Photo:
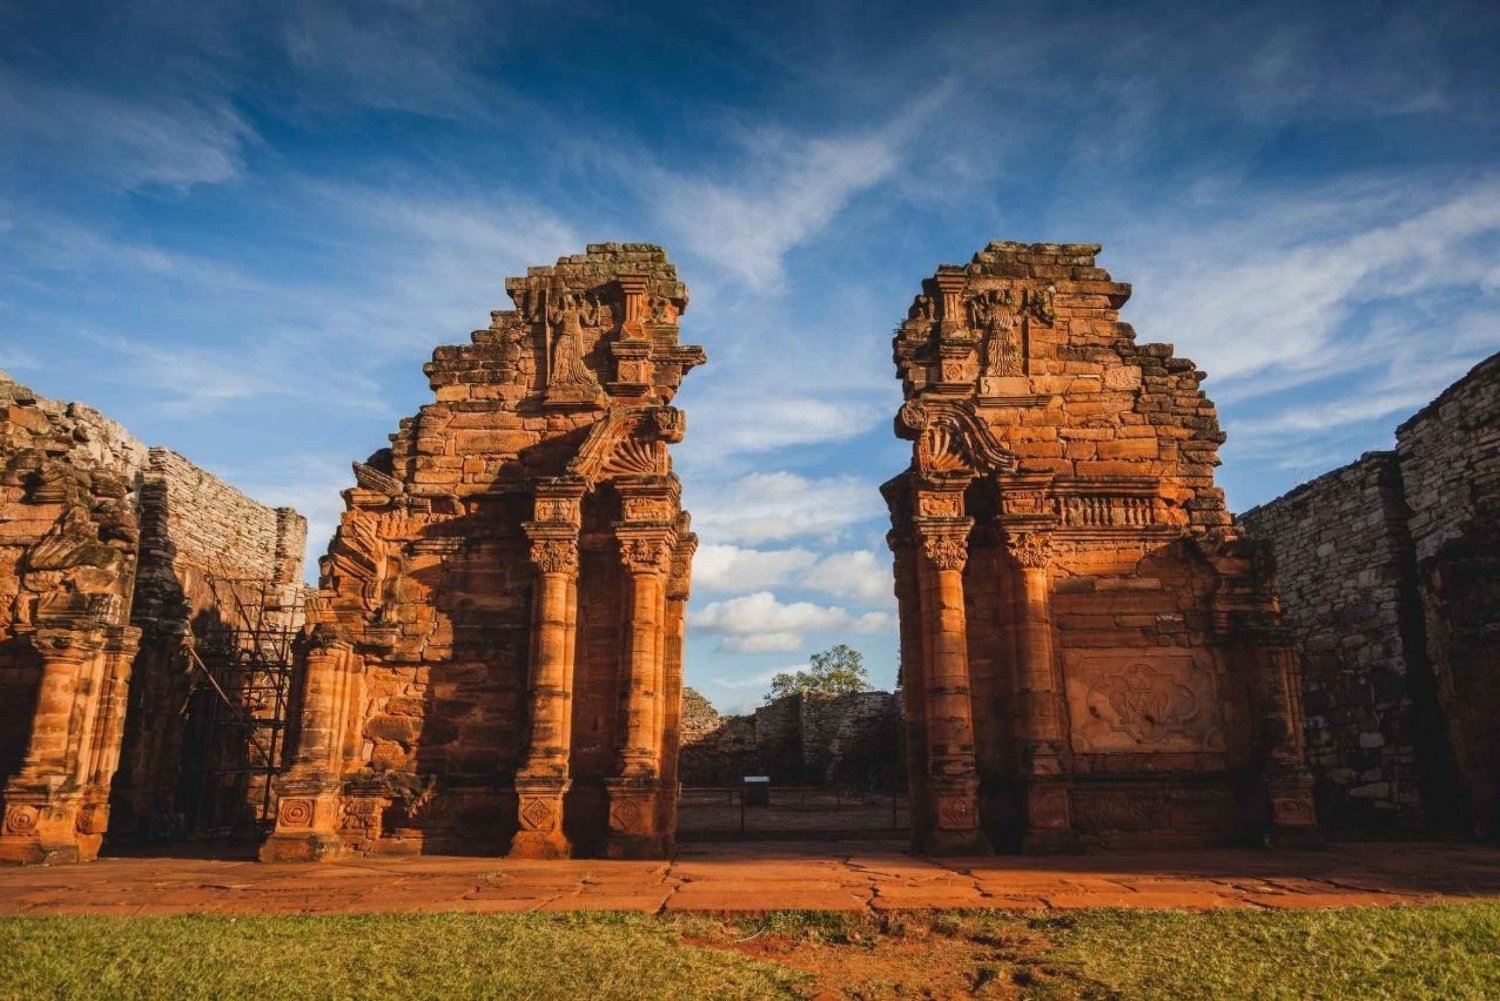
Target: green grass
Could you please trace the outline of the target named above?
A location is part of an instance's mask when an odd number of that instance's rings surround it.
[[[1092,911],[1034,922],[1055,944],[1045,964],[1129,999],[1303,999],[1307,998],[1388,999],[1500,999],[1500,903],[1445,906],[1341,909],[1291,912],[1219,911],[1209,913]]]
[[[1044,917],[989,910],[883,915],[790,912],[730,919],[607,915],[396,915],[254,918],[0,918],[0,998],[120,999],[483,998],[805,998],[818,989],[853,998],[920,997],[930,985],[985,997],[1116,999],[1500,999],[1500,904],[1292,912],[1228,911],[1201,913],[1099,910]],[[777,962],[743,955],[748,940]],[[822,981],[796,968],[817,969]]]
[[[732,952],[686,945],[670,922],[601,914],[582,915],[398,915],[250,918],[0,918],[0,997],[34,999],[277,999],[377,998],[381,999],[552,998],[642,999],[683,997],[684,985],[692,985],[708,997],[757,999],[795,996],[790,987],[802,978],[773,965],[749,961]]]

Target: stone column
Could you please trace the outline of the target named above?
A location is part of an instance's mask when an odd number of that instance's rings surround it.
[[[42,658],[43,666],[28,744],[20,769],[5,785],[0,823],[0,862],[41,863],[88,861],[97,850],[98,840],[81,841],[78,829],[83,796],[78,774],[91,742],[111,630],[103,627],[88,629],[42,628],[33,633],[32,644]]]
[[[1063,683],[1054,650],[1050,574],[1050,535],[1045,531],[1007,529],[1004,545],[1014,572],[1011,586],[1018,667],[1014,681],[1016,710],[1018,714],[1016,759],[1019,771],[1022,820],[1021,845],[1023,851],[1065,851],[1073,846],[1066,774],[1066,732],[1062,713]]]
[[[605,780],[610,802],[607,854],[615,858],[651,858],[665,855],[665,839],[657,824],[658,800],[661,790],[663,694],[660,690],[666,611],[666,582],[674,539],[669,525],[623,523],[617,527],[622,562],[626,570],[625,587],[627,617],[622,677],[620,744],[615,777]]]
[[[968,854],[989,852],[991,846],[979,828],[977,768],[975,758],[963,574],[968,555],[967,542],[973,519],[965,517],[917,517],[916,528],[923,552],[918,571],[922,629],[926,653],[924,665],[928,800],[922,849],[933,854]]]
[[[1312,843],[1319,840],[1313,791],[1315,781],[1306,765],[1302,721],[1300,672],[1293,639],[1281,628],[1266,628],[1245,643],[1239,653],[1250,660],[1256,702],[1262,762],[1262,777],[1271,838],[1282,846]]]
[[[895,592],[898,604],[900,659],[900,677],[903,699],[905,749],[909,794],[909,803],[914,849],[922,850],[929,828],[927,739],[925,690],[927,685],[917,561],[914,544],[909,534],[892,530],[886,538],[894,558]]]
[[[524,759],[515,779],[518,802],[518,829],[508,853],[514,858],[567,858],[572,850],[564,829],[564,798],[570,786],[569,762],[571,747],[573,679],[576,653],[578,552],[576,524],[569,522],[532,522],[525,527],[532,541],[530,556],[536,570],[530,688],[530,722]]]
[[[661,763],[662,789],[659,800],[659,829],[666,840],[666,848],[669,853],[675,845],[678,800],[680,795],[679,768],[681,733],[686,605],[690,597],[691,564],[697,545],[697,537],[687,532],[687,515],[679,519],[678,544],[674,550],[666,592],[667,599],[663,662],[665,720]]]
[[[98,708],[89,739],[89,753],[80,760],[76,774],[81,790],[81,806],[77,827],[86,857],[96,857],[110,821],[109,803],[112,784],[120,762],[129,682],[135,657],[140,645],[141,630],[135,627],[114,627],[109,632],[102,660],[102,675],[96,701]]]
[[[342,852],[340,829],[346,733],[358,682],[359,662],[352,644],[336,637],[326,625],[316,632],[305,655],[303,678],[297,712],[299,730],[293,759],[287,771],[273,782],[278,797],[276,827],[259,851],[259,859],[266,862],[307,862],[336,860]]]

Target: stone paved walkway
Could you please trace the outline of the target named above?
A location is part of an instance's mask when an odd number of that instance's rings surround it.
[[[73,867],[0,869],[0,913],[29,915],[312,914],[371,912],[510,912],[590,909],[644,912],[830,910],[972,907],[1055,910],[1104,906],[1199,909],[1225,907],[1287,908],[1412,903],[1500,896],[1500,848],[1414,843],[1349,844],[1308,851],[1209,850],[1118,853],[1094,856],[933,859],[911,856],[890,842],[770,844],[738,843],[686,846],[672,863],[591,861],[531,862],[461,857],[354,859],[312,866],[182,858],[112,858]]]

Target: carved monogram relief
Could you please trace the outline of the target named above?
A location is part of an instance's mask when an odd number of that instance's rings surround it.
[[[1068,696],[1072,715],[1074,748],[1080,752],[1223,751],[1224,737],[1218,711],[1217,687],[1211,667],[1197,662],[1193,654],[1177,650],[1122,652],[1072,650],[1065,652]]]

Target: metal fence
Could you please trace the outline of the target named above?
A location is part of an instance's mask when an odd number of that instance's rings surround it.
[[[818,787],[771,786],[768,806],[746,803],[744,785],[705,787],[683,787],[678,802],[678,839],[687,841],[735,838],[798,839],[865,839],[902,838],[911,830],[907,795],[903,792],[858,792]]]

